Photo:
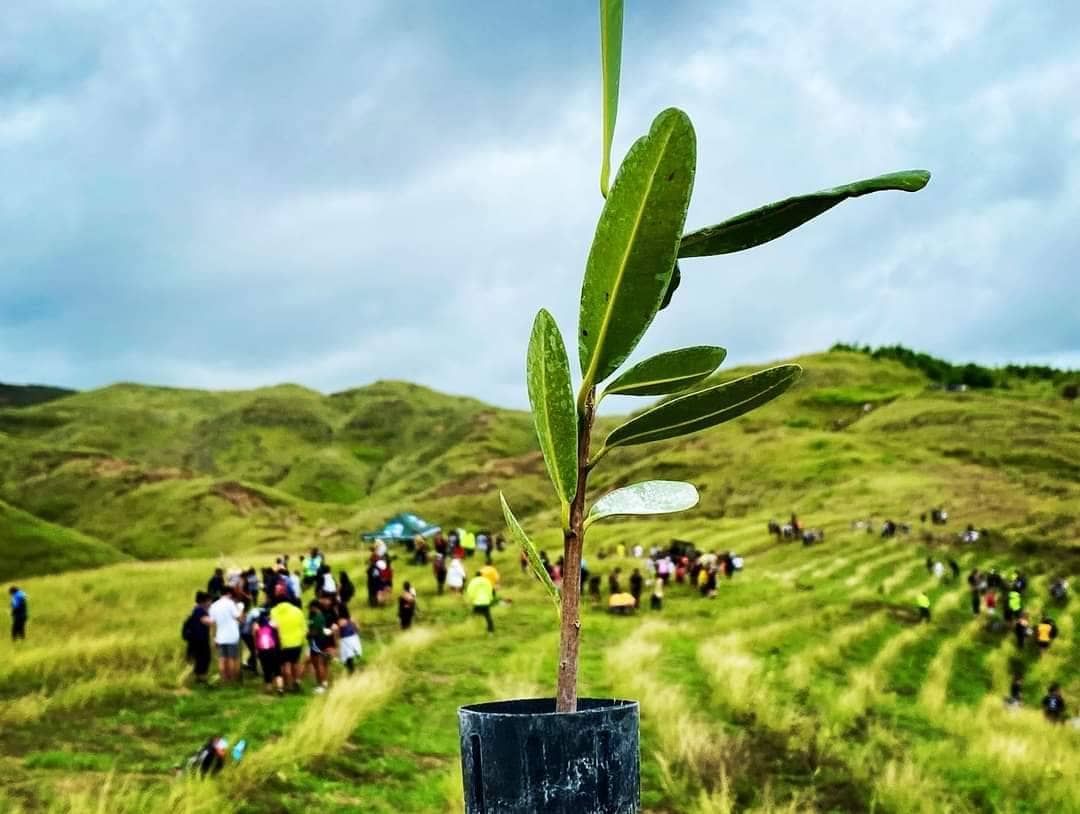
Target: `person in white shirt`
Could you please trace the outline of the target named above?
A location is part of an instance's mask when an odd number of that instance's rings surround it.
[[[329,566],[325,565],[322,568],[321,582],[319,588],[322,594],[327,595],[333,595],[337,593],[337,585]]]
[[[240,620],[243,614],[243,604],[235,600],[235,589],[229,586],[223,595],[210,606],[208,614],[214,628],[215,641],[219,655],[219,671],[223,682],[239,680],[240,674]]]
[[[453,558],[450,563],[447,573],[446,582],[447,587],[452,591],[459,593],[463,590],[466,576],[466,572],[463,564],[459,558]]]

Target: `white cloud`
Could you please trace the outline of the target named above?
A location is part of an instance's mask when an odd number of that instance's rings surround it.
[[[492,33],[488,8],[447,4],[413,15],[381,2],[300,10],[256,4],[103,4],[91,12],[61,4],[42,16],[26,0],[0,27],[0,172],[8,181],[0,191],[0,378],[92,386],[119,378],[228,388],[292,380],[331,391],[379,378],[405,378],[507,404],[524,403],[523,348],[536,307],[551,307],[572,343],[580,278],[600,203],[597,187],[599,137],[594,15],[577,8],[522,8]],[[749,253],[687,263],[676,304],[661,316],[642,353],[708,340],[729,346],[732,362],[759,361],[826,347],[836,340],[897,341],[956,358],[1067,361],[1080,353],[1080,331],[1066,310],[1079,293],[1069,271],[1077,254],[1079,117],[1071,98],[1080,72],[1072,47],[1079,23],[1044,6],[992,0],[712,4],[688,0],[663,14],[650,5],[629,17],[617,151],[623,151],[661,108],[675,103],[691,113],[699,135],[699,166],[690,226],[702,225],[776,198],[895,169],[927,165],[936,175],[919,195],[884,194],[845,204],[789,237]]]

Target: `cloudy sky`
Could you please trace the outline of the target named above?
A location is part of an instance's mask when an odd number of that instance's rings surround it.
[[[384,378],[406,379],[512,406],[524,403],[523,350],[533,313],[546,305],[572,337],[581,274],[600,207],[598,21],[593,0],[268,3],[208,0],[5,0],[0,18],[0,380],[45,382],[88,388],[119,380],[226,388],[295,381],[330,392]],[[678,299],[659,319],[639,354],[690,344],[722,343],[734,362],[765,361],[828,347],[833,341],[900,342],[957,360],[1046,362],[1080,367],[1080,100],[1080,17],[1070,3],[981,0],[754,2],[628,0],[622,98],[616,141],[618,157],[664,106],[685,108],[696,125],[700,157],[688,227],[704,225],[777,198],[897,169],[927,167],[935,178],[920,194],[886,193],[847,203],[786,238],[747,253],[687,262]]]

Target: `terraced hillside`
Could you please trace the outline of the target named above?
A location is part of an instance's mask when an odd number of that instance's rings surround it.
[[[402,508],[412,508],[446,525],[497,525],[497,489],[506,490],[519,516],[527,517],[549,506],[549,489],[527,415],[401,383],[384,382],[328,396],[291,385],[244,392],[206,392],[122,384],[26,407],[0,409],[0,499],[42,521],[73,530],[125,555],[143,559],[263,550],[349,539]],[[646,476],[689,479],[704,495],[696,519],[743,518],[755,524],[774,514],[838,514],[841,527],[856,516],[910,518],[939,503],[997,533],[1001,540],[1037,552],[1073,546],[1080,537],[1080,405],[1063,399],[1053,387],[1019,379],[989,391],[949,392],[934,385],[920,371],[851,351],[804,356],[805,378],[788,396],[718,432],[613,453],[595,483],[599,490]],[[29,559],[23,573],[41,572]],[[542,527],[553,518],[541,514],[535,522]]]
[[[1067,699],[1080,698],[1077,605],[1054,609],[1062,634],[1048,654],[1017,653],[1010,634],[989,632],[968,610],[966,583],[940,581],[926,572],[924,556],[957,556],[962,566],[1030,567],[1032,608],[1047,607],[1047,578],[1038,561],[956,546],[923,546],[916,535],[889,540],[850,530],[815,548],[776,542],[758,526],[727,520],[636,526],[620,539],[632,545],[678,535],[745,553],[747,567],[709,600],[684,585],[668,589],[664,610],[620,618],[589,608],[584,627],[583,691],[638,698],[642,706],[643,801],[649,812],[812,811],[934,812],[1080,810],[1080,730],[1047,724],[1035,708],[1048,681],[1062,680]],[[188,606],[188,594],[219,560],[195,560],[119,565],[27,581],[34,604],[30,643],[0,660],[0,762],[8,808],[29,811],[293,811],[322,805],[349,812],[440,812],[461,810],[455,710],[461,703],[550,692],[557,638],[550,604],[509,552],[497,561],[505,580],[493,638],[456,596],[436,596],[429,571],[402,563],[398,579],[411,579],[420,589],[420,627],[401,635],[391,608],[358,610],[365,642],[364,668],[352,679],[339,676],[327,697],[270,698],[253,686],[205,691],[190,688],[175,631]],[[172,779],[172,768],[207,737],[218,732],[250,741],[249,755],[216,782],[192,784]],[[1024,671],[1032,710],[1007,711],[1002,703],[1012,672]],[[933,623],[918,624],[912,602],[920,589],[933,598]],[[593,572],[635,568],[639,562],[593,557]],[[356,554],[339,554],[334,565],[358,570]]]

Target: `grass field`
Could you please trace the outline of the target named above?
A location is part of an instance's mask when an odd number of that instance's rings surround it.
[[[940,583],[923,567],[927,549],[914,537],[886,542],[861,532],[841,534],[818,548],[774,543],[761,527],[745,528],[720,522],[714,539],[745,553],[748,567],[710,600],[678,585],[668,591],[664,611],[625,619],[590,610],[584,630],[583,690],[591,695],[635,697],[642,705],[643,800],[647,811],[1080,811],[1080,788],[1073,770],[1080,756],[1080,731],[1048,725],[1037,711],[1007,712],[1002,703],[1011,669],[1025,669],[1034,703],[1050,680],[1063,680],[1067,697],[1080,697],[1074,607],[1056,611],[1063,633],[1049,654],[1016,656],[1010,635],[988,633],[970,616],[965,583]],[[264,696],[255,680],[240,688],[191,688],[177,633],[191,592],[217,562],[212,560],[130,563],[26,581],[34,606],[29,643],[0,649],[0,745],[6,810],[99,811],[290,811],[321,803],[343,812],[443,812],[460,808],[455,709],[466,702],[550,693],[555,644],[550,605],[506,552],[500,562],[509,603],[496,609],[497,636],[488,637],[456,596],[435,597],[428,570],[404,566],[398,574],[420,586],[422,611],[417,628],[401,635],[391,609],[358,609],[365,642],[364,668],[352,679],[339,674],[329,695],[279,698]],[[249,754],[215,781],[193,783],[172,779],[172,768],[213,733],[249,740]],[[998,554],[956,550],[962,564],[1028,565]],[[934,598],[934,622],[917,624],[912,599],[921,588]],[[648,541],[671,527],[645,523],[619,539]],[[334,554],[334,563],[360,573],[356,551]],[[1046,575],[1037,575],[1032,593],[1036,607],[1046,595]],[[633,562],[593,559],[594,572]],[[704,544],[713,534],[700,527],[693,536]]]
[[[194,689],[181,655],[180,623],[214,566],[258,566],[318,544],[356,577],[364,570],[356,536],[400,509],[413,509],[442,524],[499,527],[497,491],[502,488],[529,530],[554,557],[559,545],[548,485],[526,415],[400,383],[383,383],[329,397],[290,385],[248,392],[214,393],[123,385],[0,410],[0,579],[16,580],[31,596],[30,641],[0,647],[0,811],[116,812],[297,811],[317,805],[355,813],[460,811],[456,710],[462,703],[552,693],[557,635],[551,605],[507,551],[499,563],[510,603],[495,610],[498,634],[491,638],[455,596],[434,597],[430,572],[402,565],[396,575],[419,586],[422,612],[415,630],[400,635],[391,610],[356,607],[366,646],[362,671],[323,696],[267,698],[253,681],[243,688]],[[703,496],[699,509],[672,520],[595,526],[585,553],[594,574],[635,564],[599,556],[619,543],[665,544],[674,537],[745,555],[747,568],[709,601],[682,587],[668,589],[663,612],[621,619],[590,609],[584,626],[582,689],[587,694],[637,698],[642,707],[642,786],[645,811],[676,814],[740,811],[1013,812],[1080,811],[1080,730],[1049,726],[1035,710],[1008,712],[1002,703],[1012,672],[1023,670],[1033,706],[1054,679],[1074,703],[1080,696],[1077,606],[1054,610],[1062,635],[1047,655],[1018,654],[1010,636],[987,632],[970,614],[966,584],[940,584],[924,569],[925,556],[955,556],[964,567],[1024,568],[1032,578],[1032,608],[1042,608],[1052,577],[1080,573],[1080,409],[1037,382],[977,393],[946,393],[901,364],[843,352],[803,357],[807,375],[788,397],[715,433],[614,453],[596,476],[597,492],[647,477],[692,479]],[[215,732],[249,741],[248,756],[213,782],[174,779],[173,768]],[[824,545],[777,544],[765,532],[766,519],[792,511],[828,534]],[[912,522],[911,535],[890,541],[850,529],[854,519]],[[950,508],[951,525],[926,529],[918,516],[936,504]],[[933,624],[916,624],[913,603],[919,589],[934,599]],[[990,532],[975,547],[958,544],[956,532],[969,522]]]

